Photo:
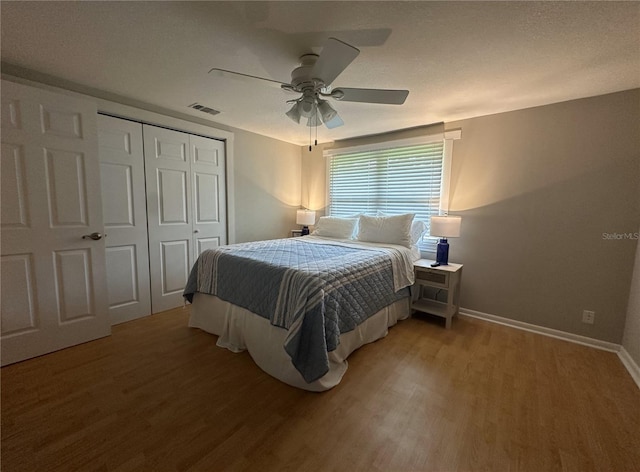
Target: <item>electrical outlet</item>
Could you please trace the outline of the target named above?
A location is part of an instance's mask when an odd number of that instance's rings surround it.
[[[582,322],[588,324],[594,324],[595,318],[595,313],[594,311],[584,310],[583,313],[582,318]]]

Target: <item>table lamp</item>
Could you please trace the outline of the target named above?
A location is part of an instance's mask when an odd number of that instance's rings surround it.
[[[308,225],[313,225],[315,222],[316,213],[317,212],[305,209],[297,210],[296,221],[297,225],[303,225],[302,232],[301,230],[301,235],[309,235],[309,229]]]
[[[430,220],[430,235],[441,238],[437,246],[436,262],[430,265],[436,267],[442,265],[448,265],[448,259],[449,245],[447,241],[448,237],[460,237],[461,217],[457,216],[433,216]]]

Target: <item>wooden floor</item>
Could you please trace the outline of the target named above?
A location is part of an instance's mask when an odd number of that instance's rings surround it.
[[[310,393],[287,386],[261,372],[247,353],[235,354],[215,346],[216,337],[187,327],[188,309],[179,309],[114,327],[113,336],[1,369],[2,471],[358,471],[640,471],[640,391],[614,354],[474,319],[454,319],[453,330],[444,330],[439,321],[417,317],[400,323],[384,339],[360,349],[350,357],[348,372],[339,386],[325,393]]]

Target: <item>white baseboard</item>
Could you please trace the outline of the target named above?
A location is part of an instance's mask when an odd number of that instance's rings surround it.
[[[540,326],[518,321],[468,309],[460,308],[460,315],[481,319],[500,324],[564,340],[612,352],[619,352],[622,347],[618,344],[612,343],[600,340]]]
[[[502,317],[464,308],[461,307],[459,312],[460,316],[465,316],[479,319],[535,333],[571,342],[611,352],[615,352],[639,388],[640,388],[640,367],[631,357],[623,346],[617,344],[562,331],[544,327]]]
[[[640,389],[640,367],[629,354],[627,350],[623,346],[618,353],[618,356],[635,382]]]

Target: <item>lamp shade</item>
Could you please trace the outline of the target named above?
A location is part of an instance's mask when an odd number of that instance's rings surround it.
[[[305,226],[310,225],[314,225],[315,221],[316,213],[315,211],[307,210],[297,210],[296,220],[296,224]]]
[[[432,216],[430,220],[430,235],[433,236],[446,238],[451,237],[460,237],[461,217],[457,216]]]

